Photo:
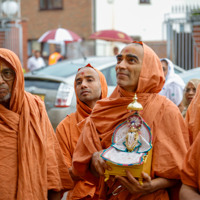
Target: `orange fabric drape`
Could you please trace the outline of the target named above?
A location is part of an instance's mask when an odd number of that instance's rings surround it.
[[[30,199],[39,200],[47,200],[47,191],[51,189],[58,191],[62,189],[69,189],[73,186],[72,181],[69,183],[69,175],[59,145],[52,127],[47,115],[43,101],[38,97],[32,95],[24,91],[24,80],[22,68],[19,59],[12,51],[5,49],[0,49],[0,57],[9,63],[16,74],[13,87],[10,103],[10,109],[6,109],[4,106],[0,105],[0,135],[1,139],[0,152],[0,158],[1,162],[0,167],[0,180],[2,180],[3,185],[0,189],[1,199],[6,199],[11,200],[15,199],[20,200]],[[66,179],[61,182],[61,177],[66,177]]]
[[[189,131],[190,143],[191,144],[193,143],[198,134],[200,130],[200,111],[199,113],[200,107],[200,86],[199,84],[195,95],[195,96],[190,104],[186,113],[185,121],[187,126],[188,126]]]
[[[74,81],[75,94],[76,92],[77,106],[76,104],[77,111],[74,113],[72,113],[65,118],[58,126],[56,130],[56,135],[58,139],[64,154],[65,159],[67,163],[70,168],[72,165],[72,156],[79,137],[80,136],[80,132],[78,129],[77,124],[83,120],[90,115],[92,109],[87,106],[87,105],[80,101],[77,95],[76,88],[76,84]],[[68,195],[68,199],[81,199],[87,196],[93,197],[95,193],[96,189],[96,187],[91,183],[87,181],[82,180],[75,183],[75,186],[73,190],[69,191]],[[99,71],[95,69],[98,73],[100,78],[101,88],[101,98],[105,98],[107,95],[107,85],[106,80],[103,74]]]
[[[161,177],[171,179],[180,179],[180,171],[183,158],[189,145],[188,138],[188,133],[182,116],[178,108],[169,100],[164,97],[157,94],[161,89],[164,83],[164,77],[160,61],[154,52],[143,43],[144,53],[142,68],[136,93],[137,93],[138,101],[143,105],[143,110],[140,114],[150,127],[153,135],[153,149],[152,172],[151,174],[152,178],[157,177]],[[89,164],[93,153],[107,148],[111,145],[111,138],[115,128],[132,114],[127,111],[127,105],[132,102],[134,94],[133,92],[128,92],[117,86],[110,97],[97,102],[91,114],[87,119],[81,135],[74,153],[73,162],[73,173],[94,181],[96,180],[89,170]],[[105,184],[101,178],[101,192],[100,199],[145,199],[151,200],[160,199],[165,200],[169,199],[167,190],[160,190],[141,198],[137,198],[133,195],[130,195],[127,190],[122,192],[116,196],[105,196],[105,194],[113,191],[117,187],[114,187],[112,181],[109,181]]]
[[[183,183],[187,185],[191,186],[195,188],[200,192],[200,167],[199,163],[200,147],[199,143],[200,141],[200,135],[199,133],[194,142],[188,151],[188,152],[184,160],[183,164],[183,168],[181,174],[181,178]]]

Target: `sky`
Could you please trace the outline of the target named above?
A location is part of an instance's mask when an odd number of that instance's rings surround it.
[[[123,31],[130,35],[135,36],[141,36],[141,39],[147,41],[161,40],[166,39],[163,28],[163,24],[167,14],[172,13],[172,6],[184,6],[188,5],[193,6],[200,5],[200,0],[150,0],[151,4],[139,4],[139,0],[112,0],[113,3],[109,4],[108,1],[110,0],[96,0],[96,17],[97,21],[96,28],[97,30],[106,29],[114,29]],[[178,14],[185,13],[185,9],[175,12]]]
[[[166,40],[166,26],[164,22],[167,16],[171,15],[172,11],[172,7],[176,6],[181,9],[176,12],[177,17],[185,16],[185,11],[183,7],[187,5],[193,6],[194,5],[200,5],[200,0],[150,0],[151,4],[139,4],[139,0],[112,0],[112,3],[108,3],[110,0],[96,0],[96,13],[95,11],[96,19],[96,31],[108,29],[113,29],[121,31],[126,33],[131,36],[139,36],[141,41],[157,41]],[[99,41],[99,43],[104,43],[106,42]],[[122,47],[124,45],[120,44]]]

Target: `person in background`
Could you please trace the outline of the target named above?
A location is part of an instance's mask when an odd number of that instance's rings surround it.
[[[183,111],[182,101],[183,97],[183,92],[185,85],[183,81],[174,71],[174,65],[170,60],[166,58],[162,58],[161,61],[164,74],[165,78],[165,83],[162,89],[159,94],[165,96],[178,106],[181,112]]]
[[[182,100],[184,108],[184,109],[182,113],[183,117],[185,117],[186,113],[187,110],[189,105],[194,97],[196,93],[196,89],[197,89],[199,82],[200,84],[200,79],[192,79],[189,81],[188,82],[185,87],[183,97],[183,102]]]
[[[53,65],[57,63],[58,62],[62,61],[63,59],[63,57],[60,52],[60,48],[56,47],[56,51],[53,53],[49,55],[48,65],[49,63],[49,65]]]
[[[28,59],[28,63],[27,66],[29,70],[29,71],[33,71],[42,67],[46,66],[44,59],[41,57],[40,51],[36,50],[34,51],[34,55]]]
[[[96,183],[100,182],[100,195],[99,199],[104,200],[112,200],[116,199],[125,200],[153,200],[157,199],[168,200],[169,196],[168,191],[172,188],[176,188],[177,193],[173,192],[174,199],[178,200],[174,194],[178,194],[178,184],[180,184],[180,172],[183,160],[189,146],[188,135],[188,131],[181,114],[177,106],[165,97],[158,94],[162,88],[165,80],[160,60],[153,50],[142,42],[133,42],[122,49],[120,53],[117,57],[116,71],[117,85],[110,97],[97,101],[90,116],[87,118],[73,155],[73,160],[72,171],[74,175],[78,175]],[[113,131],[133,114],[127,111],[127,107],[133,100],[135,93],[137,94],[138,102],[142,104],[143,109],[140,113],[141,116],[150,127],[153,135],[153,140],[152,145],[153,149],[151,171],[151,176],[143,172],[142,174],[144,182],[142,186],[137,179],[133,177],[129,170],[126,171],[126,177],[119,176],[111,177],[104,183],[104,175],[105,169],[110,170],[110,167],[100,155],[106,149],[112,144]]]
[[[187,126],[189,130],[190,143],[192,146],[192,144],[195,140],[200,131],[200,102],[200,83],[197,88],[196,93],[188,108],[186,112],[185,121]]]
[[[191,146],[184,160],[182,169],[181,174],[181,179],[183,184],[180,191],[180,199],[183,200],[199,200],[200,198],[200,167],[199,163],[200,149],[200,122],[199,124],[200,118],[200,90],[199,79],[193,79],[188,82],[186,89],[187,87],[190,94],[187,95],[190,96],[189,100],[191,101],[186,112],[186,116],[185,120],[189,130],[190,142]],[[195,87],[196,88],[196,94],[194,95],[195,91]],[[192,96],[194,96],[194,97],[192,100]]]
[[[60,200],[60,194],[61,190],[68,190],[73,187],[73,183],[70,177],[62,152],[47,114],[44,103],[39,97],[29,93],[24,90],[24,77],[20,61],[15,53],[7,49],[0,48],[0,136],[1,140],[0,151],[0,179],[2,182],[0,189],[0,199],[11,200]]]
[[[119,53],[119,49],[116,45],[113,49],[113,53],[116,57]]]
[[[199,131],[196,137],[196,138],[188,151],[188,152],[184,160],[182,169],[181,174],[182,186],[180,192],[180,200],[199,200],[200,198],[200,166],[199,162],[200,152],[200,133]],[[196,123],[200,123],[197,118]],[[199,109],[198,112],[200,111]]]
[[[104,76],[101,72],[94,68],[89,64],[84,67],[80,68],[75,78],[74,85],[76,95],[77,103],[76,108],[77,108],[76,112],[69,115],[62,121],[61,121],[56,130],[56,135],[61,147],[65,158],[67,163],[70,168],[68,169],[71,171],[73,153],[80,135],[80,130],[78,130],[77,124],[82,121],[82,124],[85,118],[89,116],[97,100],[107,97],[107,85],[106,80]],[[87,181],[85,181],[79,177],[75,177],[71,172],[73,180],[75,185],[73,189],[68,192],[67,198],[68,200],[87,199],[98,199],[98,193],[95,185]]]

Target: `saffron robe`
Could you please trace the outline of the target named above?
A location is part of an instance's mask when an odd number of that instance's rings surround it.
[[[200,167],[199,163],[200,147],[199,143],[200,139],[200,135],[199,133],[194,142],[188,151],[183,163],[183,168],[181,172],[181,179],[184,184],[195,188],[197,189],[200,194]]]
[[[198,134],[200,130],[200,122],[199,124],[200,118],[200,103],[199,105],[200,99],[200,85],[198,85],[196,93],[194,97],[187,110],[185,120],[187,127],[188,125],[189,132],[190,146],[193,143]]]
[[[154,52],[147,46],[143,43],[144,53],[143,62],[137,89],[136,91],[138,100],[142,105],[144,110],[140,112],[141,116],[150,127],[153,135],[153,151],[151,175],[152,179],[156,177],[161,177],[169,179],[180,179],[180,172],[183,159],[189,145],[188,136],[188,132],[181,114],[177,106],[165,97],[158,94],[158,92],[162,89],[164,82],[164,76],[160,60]],[[72,169],[74,174],[82,176],[93,182],[97,182],[97,178],[92,175],[89,168],[90,163],[93,153],[108,148],[111,144],[111,138],[116,127],[128,118],[132,113],[128,112],[127,109],[128,104],[132,102],[134,94],[133,92],[128,92],[117,86],[109,98],[106,98],[97,102],[91,114],[87,119],[73,156],[73,165]],[[166,189],[156,191],[140,198],[138,198],[133,194],[132,196],[126,189],[113,197],[112,192],[116,189],[117,185],[110,179],[105,184],[103,176],[100,179],[100,199],[118,199],[122,200],[127,199],[140,199],[157,200],[159,199],[166,200],[170,198]]]
[[[56,130],[56,135],[60,144],[61,147],[66,161],[69,167],[73,166],[72,165],[72,158],[74,150],[81,132],[76,125],[90,115],[92,109],[82,102],[80,100],[77,95],[76,88],[76,82],[74,82],[75,94],[76,92],[77,106],[76,104],[77,111],[68,115],[65,119],[61,121]],[[84,180],[79,180],[81,181],[76,181],[73,190],[68,191],[67,199],[81,199],[85,197],[89,196],[92,198],[96,198],[96,196],[94,197],[95,192],[97,193],[96,189],[96,185]],[[92,68],[98,72],[100,78],[101,88],[101,98],[105,98],[107,95],[107,85],[106,80],[104,76],[101,72],[94,68]]]
[[[12,51],[0,48],[0,57],[8,63],[11,68],[15,71],[15,80],[14,80],[9,109],[0,104],[0,136],[1,140],[0,151],[0,178],[2,185],[0,188],[0,199],[13,200],[25,200],[29,199],[40,200],[46,200],[48,190],[53,190],[58,191],[71,189],[73,186],[73,182],[68,180],[70,177],[60,147],[53,129],[47,115],[43,101],[38,97],[24,91],[24,80],[22,68],[19,59]],[[61,177],[63,178],[61,182]]]

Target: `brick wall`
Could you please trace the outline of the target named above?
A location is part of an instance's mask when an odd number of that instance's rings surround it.
[[[147,42],[143,42],[153,49],[160,59],[161,58],[166,58],[167,56],[167,45],[166,41],[145,41]]]
[[[27,71],[28,71],[27,64],[27,54],[28,42],[27,44],[28,38],[28,31],[27,22],[28,21],[24,20],[20,23],[22,24],[22,28],[23,42],[23,68]]]
[[[193,64],[193,68],[200,67],[200,25],[194,25],[193,28],[193,37],[194,41],[193,52],[193,58],[194,62]]]
[[[6,48],[12,50],[21,60],[20,59],[23,68],[27,67],[23,64],[26,63],[27,63],[27,26],[26,21],[19,22],[17,25],[15,21],[10,21],[8,24],[9,26],[2,27],[0,34],[0,47],[2,48]],[[20,35],[21,37],[20,32],[21,29],[22,27],[22,44],[23,42],[22,50],[22,54],[21,56],[20,45]],[[20,25],[19,27],[19,23]],[[23,63],[22,61],[23,59]]]
[[[63,10],[52,10],[40,11],[39,0],[21,0],[21,13],[22,17],[28,19],[28,39],[38,39],[42,34],[48,30],[55,29],[59,27],[65,28],[73,31],[82,37],[87,39],[90,34],[91,34],[92,30],[92,1],[86,0],[63,0]]]
[[[6,32],[2,31],[0,33],[0,46],[1,48],[5,48],[5,33]]]

